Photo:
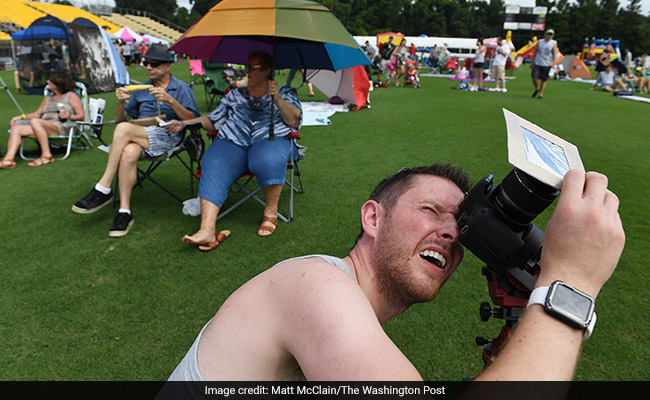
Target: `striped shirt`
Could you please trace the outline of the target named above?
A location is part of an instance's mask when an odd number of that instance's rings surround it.
[[[271,116],[271,99],[269,95],[259,97],[249,96],[247,87],[232,89],[221,101],[215,110],[210,113],[208,117],[214,127],[219,133],[219,137],[244,147],[248,147],[269,137],[269,132]],[[300,110],[300,124],[297,129],[292,128],[285,123],[276,105],[273,103],[274,111],[273,117],[274,125],[274,135],[278,137],[285,137],[292,131],[298,131],[302,123],[302,111],[300,101],[294,89],[289,86],[285,86],[280,89],[280,97]]]

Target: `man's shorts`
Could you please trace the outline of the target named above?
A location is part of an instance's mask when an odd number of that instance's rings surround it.
[[[143,153],[145,153],[151,157],[156,157],[170,150],[180,143],[182,137],[182,133],[172,133],[159,126],[147,126],[143,127],[147,134],[149,145],[149,149],[143,149]]]
[[[532,79],[539,79],[543,81],[545,81],[548,79],[550,70],[551,69],[550,65],[549,67],[534,65],[531,73]]]
[[[495,80],[505,80],[505,65],[492,65],[491,74],[491,78]]]

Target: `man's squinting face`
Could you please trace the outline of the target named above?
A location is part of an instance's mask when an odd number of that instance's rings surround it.
[[[171,63],[162,63],[155,67],[150,64],[145,67],[146,75],[147,73],[148,78],[154,81],[161,79],[169,73],[171,65]]]
[[[458,230],[455,217],[458,213],[458,206],[464,195],[458,186],[445,178],[427,175],[421,175],[414,178],[414,185],[398,199],[390,214],[386,216],[377,234],[377,247],[376,258],[378,286],[382,294],[389,297],[396,306],[407,306],[414,303],[430,301],[435,298],[443,284],[447,281],[462,259],[463,250],[458,241]]]

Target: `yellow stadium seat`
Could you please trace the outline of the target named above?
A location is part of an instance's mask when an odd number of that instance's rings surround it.
[[[34,2],[23,2],[23,3],[43,12],[56,17],[63,21],[70,22],[79,17],[85,18],[93,22],[99,26],[105,28],[108,32],[113,33],[120,29],[121,27],[82,9],[71,6],[58,4]]]
[[[48,14],[27,5],[32,2],[26,2],[15,0],[3,0],[1,9],[0,10],[0,18],[4,22],[15,25],[18,28],[25,29],[36,19],[46,16]]]

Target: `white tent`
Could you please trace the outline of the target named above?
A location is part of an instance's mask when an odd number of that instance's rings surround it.
[[[417,49],[427,49],[417,51],[428,53],[436,44],[441,50],[446,43],[447,45],[452,57],[459,57],[463,58],[468,57],[473,58],[473,53],[476,48],[477,38],[442,37],[414,36],[405,36],[405,38],[409,47],[413,43]],[[373,46],[377,46],[377,36],[354,36],[355,39],[360,46],[364,44],[367,39]]]
[[[164,45],[169,46],[169,41],[147,34],[142,35],[142,36],[146,42],[151,44],[155,43],[159,43]],[[148,42],[147,40],[148,38]]]

